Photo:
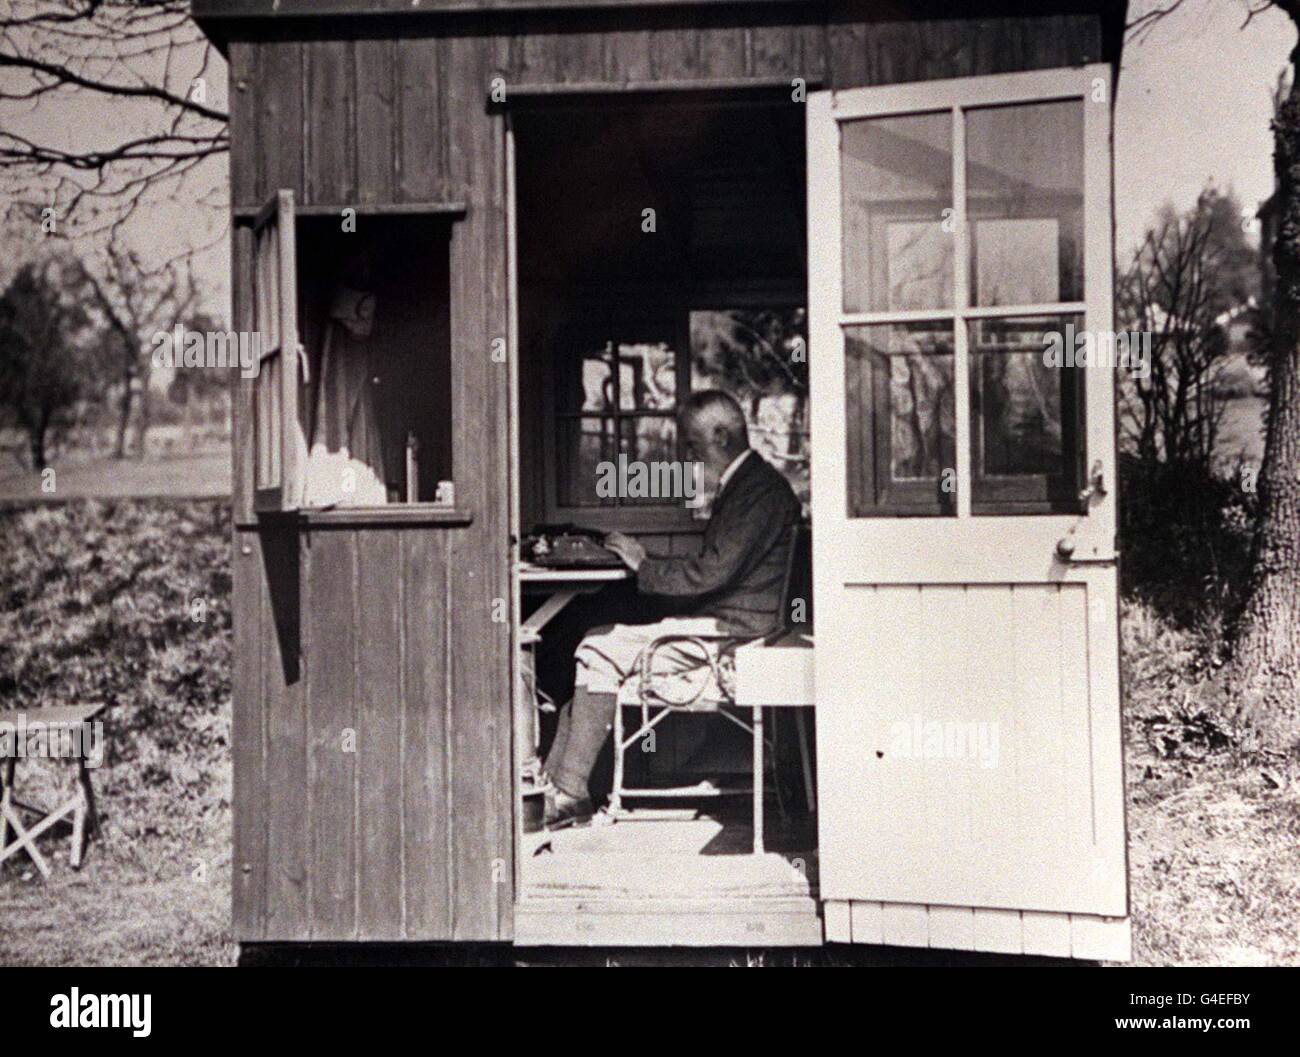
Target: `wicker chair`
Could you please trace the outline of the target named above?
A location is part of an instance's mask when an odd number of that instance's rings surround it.
[[[765,746],[775,750],[774,741],[765,735],[763,709],[735,705],[733,652],[741,646],[758,641],[773,642],[795,629],[810,630],[811,548],[809,527],[799,522],[794,528],[775,628],[764,634],[744,636],[731,635],[665,634],[645,647],[638,662],[634,699],[621,692],[614,714],[614,779],[608,813],[615,818],[631,814],[622,801],[626,798],[675,799],[751,795],[753,806],[754,853],[762,853]],[[753,744],[753,780],[749,786],[730,787],[701,783],[685,786],[635,788],[627,786],[625,753],[673,713],[721,715],[751,735]],[[797,725],[801,754],[808,759],[807,731],[802,722]],[[815,803],[809,772],[805,766],[805,798],[810,807]],[[630,731],[623,718],[627,709],[637,709],[639,720]],[[774,786],[780,806],[784,809],[778,781]],[[796,600],[803,602],[801,613],[796,611]]]

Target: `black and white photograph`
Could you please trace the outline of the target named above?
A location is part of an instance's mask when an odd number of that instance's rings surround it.
[[[1300,961],[1300,0],[0,0],[0,967],[113,970],[117,975],[31,974],[33,1031],[106,1028],[140,1038],[168,999],[150,969],[442,967],[866,968],[882,981],[940,967],[953,988],[997,986],[995,968],[1076,969],[1125,993],[1092,1018],[1115,1034],[1252,1029],[1250,972]],[[263,990],[249,970],[178,991]]]

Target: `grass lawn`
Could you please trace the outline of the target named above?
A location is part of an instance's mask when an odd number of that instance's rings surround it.
[[[0,709],[110,699],[109,756],[94,778],[105,823],[79,874],[67,867],[67,829],[46,834],[41,843],[54,859],[54,876],[48,885],[21,854],[0,866],[0,964],[232,964],[238,956],[229,929],[230,841],[229,700],[230,689],[229,516],[223,502],[144,502],[68,503],[0,516]],[[1188,704],[1199,657],[1194,635],[1174,629],[1144,606],[1126,602],[1123,617],[1132,910],[1137,964],[1300,964],[1300,784],[1281,770],[1238,761],[1222,724]],[[52,796],[73,768],[43,761],[20,764],[19,781],[33,799]],[[789,964],[786,953],[732,958],[740,964]],[[197,596],[208,600],[203,621],[194,621],[188,603]],[[402,960],[421,962],[426,954],[407,948]],[[834,950],[809,961],[837,961]]]
[[[52,494],[42,489],[42,476],[8,459],[0,473],[0,501],[130,497],[229,497],[231,489],[231,459],[228,445],[215,450],[150,458],[145,460],[99,457],[73,461],[56,460],[53,464],[55,490]]]
[[[134,840],[110,823],[100,845],[93,842],[82,870],[74,872],[66,863],[67,838],[44,840],[42,845],[56,852],[51,881],[46,884],[25,856],[9,860],[0,870],[0,965],[233,965],[238,952],[230,934],[229,826],[212,835],[220,844],[205,849],[191,848],[178,857],[163,853],[146,838]],[[118,853],[133,843],[143,862],[130,862]],[[199,865],[206,858],[222,864],[210,867]]]
[[[1265,417],[1267,413],[1267,398],[1257,396],[1243,396],[1228,401],[1219,428],[1219,435],[1216,447],[1220,455],[1219,462],[1232,466],[1239,457],[1258,466],[1263,457]]]

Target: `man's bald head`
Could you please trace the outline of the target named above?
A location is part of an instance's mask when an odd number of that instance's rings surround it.
[[[687,461],[701,461],[714,478],[721,473],[734,459],[749,448],[747,423],[740,406],[732,396],[722,390],[703,390],[691,394],[683,404],[679,418]]]

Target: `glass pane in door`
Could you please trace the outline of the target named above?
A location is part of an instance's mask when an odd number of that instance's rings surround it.
[[[1083,327],[1083,316],[974,320],[968,329],[971,364],[971,411],[972,507],[974,514],[1067,512],[1079,509],[1078,492],[1081,478],[1082,424],[1085,367],[1063,366],[1046,352],[1056,342],[1073,342],[1075,332]]]
[[[951,324],[944,322],[849,327],[845,331],[848,500],[850,517],[889,515],[954,515],[956,498],[953,368],[954,354]]]
[[[953,304],[952,113],[947,112],[847,121],[841,127],[841,181],[843,240],[843,307],[845,312],[898,311],[949,307]]]
[[[1083,299],[1083,101],[1075,100],[972,109],[965,112],[966,138],[967,208],[970,238],[969,267],[972,303],[980,307],[1042,304]]]

